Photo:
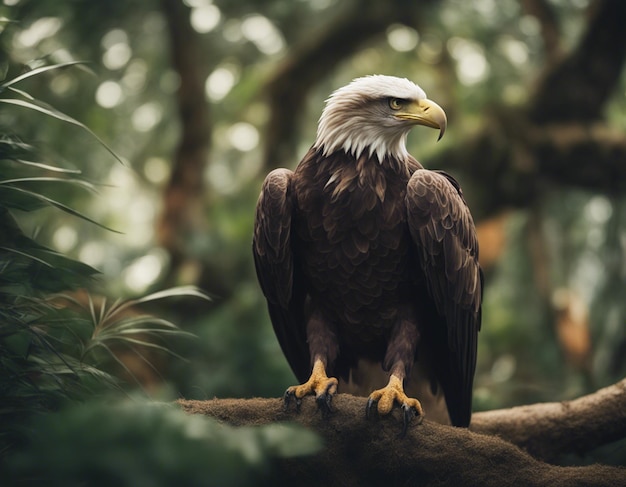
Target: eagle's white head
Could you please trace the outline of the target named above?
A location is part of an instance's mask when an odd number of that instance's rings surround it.
[[[403,162],[407,158],[406,139],[411,128],[416,124],[440,129],[439,139],[444,134],[447,123],[445,112],[439,105],[427,99],[424,91],[408,79],[382,75],[373,75],[354,79],[350,84],[338,89],[327,99],[325,107],[319,121],[316,140],[314,147],[321,150],[326,156],[340,149],[359,158],[365,150],[371,158],[375,153],[380,163],[387,156]]]

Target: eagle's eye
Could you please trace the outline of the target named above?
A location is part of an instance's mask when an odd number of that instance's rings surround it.
[[[402,107],[403,103],[403,100],[398,98],[389,98],[389,107],[393,110],[398,110]]]

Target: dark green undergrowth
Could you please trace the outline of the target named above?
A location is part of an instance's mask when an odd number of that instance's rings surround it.
[[[142,306],[152,301],[168,299],[208,299],[201,291],[189,287],[164,290],[141,298],[124,301],[93,297],[89,291],[98,278],[97,270],[38,243],[35,235],[25,235],[20,225],[20,215],[51,208],[100,225],[58,197],[65,187],[72,191],[96,191],[94,184],[81,178],[80,172],[63,160],[51,160],[45,149],[28,142],[5,123],[0,129],[0,485],[125,486],[194,485],[257,485],[260,479],[272,478],[272,458],[310,453],[319,448],[317,437],[295,426],[275,425],[262,428],[232,428],[207,418],[187,415],[174,405],[153,402],[143,393],[132,393],[134,373],[122,357],[129,352],[150,368],[152,353],[177,355],[170,345],[176,337],[195,339],[168,320],[143,313]],[[97,137],[86,126],[17,88],[22,81],[76,67],[74,63],[42,66],[12,77],[5,76],[13,70],[5,63],[0,71],[6,78],[0,82],[0,110],[10,110],[13,118],[27,117],[30,123],[67,123],[78,127],[89,137]],[[119,162],[119,157],[99,140]]]

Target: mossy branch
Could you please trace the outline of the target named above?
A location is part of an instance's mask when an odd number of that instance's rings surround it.
[[[613,486],[626,484],[626,469],[601,465],[562,467],[546,463],[560,455],[574,452],[581,454],[598,446],[626,437],[626,380],[574,401],[535,405],[475,414],[469,430],[445,426],[426,420],[421,424],[413,424],[404,438],[399,437],[401,419],[398,415],[372,420],[365,419],[366,398],[338,394],[332,403],[335,411],[327,420],[321,417],[312,398],[305,400],[299,413],[284,410],[282,399],[217,399],[205,401],[178,401],[187,413],[208,415],[233,425],[259,425],[278,422],[295,421],[315,431],[325,440],[325,448],[314,457],[282,460],[277,466],[288,485],[310,486],[317,485],[367,486],[374,485],[449,486],[563,485]]]

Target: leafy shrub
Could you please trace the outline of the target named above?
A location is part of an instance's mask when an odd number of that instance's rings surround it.
[[[178,296],[207,297],[195,288],[177,288],[155,293],[140,299],[107,303],[106,299],[96,300],[75,292],[89,287],[98,271],[38,243],[22,231],[15,215],[51,207],[99,224],[46,193],[51,186],[67,185],[92,191],[92,184],[81,179],[78,171],[46,162],[37,149],[12,132],[10,127],[0,127],[0,398],[0,468],[2,485],[108,485],[131,486],[181,485],[239,485],[258,482],[259,475],[269,475],[270,458],[311,453],[319,447],[314,434],[292,426],[273,425],[261,428],[231,428],[204,417],[190,416],[174,406],[139,400],[112,398],[89,399],[119,389],[120,379],[111,373],[106,363],[116,363],[132,377],[132,372],[119,357],[120,348],[130,349],[148,363],[141,350],[174,353],[157,339],[186,334],[171,322],[136,311],[135,307],[146,302]],[[33,115],[49,117],[78,126],[95,136],[87,127],[15,87],[20,81],[75,64],[69,63],[35,69],[0,84],[0,104],[28,109]]]
[[[314,434],[294,425],[271,425],[260,427],[229,427],[207,417],[185,413],[174,405],[129,400],[110,404],[99,402],[74,406],[59,413],[38,418],[33,424],[28,447],[12,458],[4,485],[20,485],[10,479],[20,479],[37,484],[72,486],[74,485],[136,487],[183,485],[188,486],[225,486],[258,485],[272,477],[271,460],[276,457],[285,457],[311,453],[319,449],[319,440]]]

